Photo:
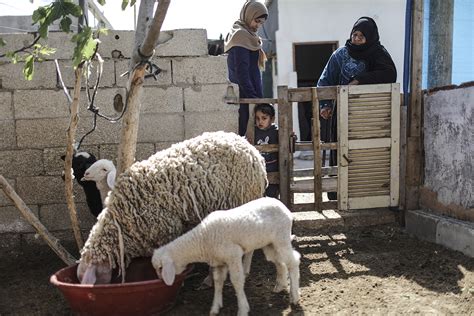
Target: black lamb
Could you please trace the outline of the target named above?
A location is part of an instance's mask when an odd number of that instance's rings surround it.
[[[89,153],[85,152],[78,152],[74,154],[72,161],[72,167],[74,176],[79,184],[83,187],[84,192],[86,196],[86,201],[91,213],[96,217],[99,215],[103,208],[100,193],[94,181],[80,181],[84,176],[86,170],[97,160],[95,156]],[[65,156],[60,157],[64,160]]]

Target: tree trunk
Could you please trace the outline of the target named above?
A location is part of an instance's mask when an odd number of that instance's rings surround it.
[[[134,161],[136,147],[139,119],[140,109],[141,105],[139,100],[141,95],[146,65],[140,64],[135,67],[129,80],[129,89],[126,102],[127,108],[122,123],[120,144],[119,145],[117,175],[123,173]],[[151,25],[147,32],[144,40],[140,47],[140,53],[144,56],[151,56],[158,42],[160,30],[171,0],[160,0]],[[139,16],[143,6],[149,5],[148,1],[142,1],[140,7]]]
[[[65,190],[66,198],[75,239],[79,249],[82,249],[83,245],[83,241],[78,220],[76,207],[74,202],[73,193],[73,181],[71,173],[72,165],[72,158],[74,150],[73,146],[77,128],[78,120],[79,104],[81,85],[81,81],[83,70],[83,62],[77,68],[75,72],[75,78],[76,78],[73,95],[73,100],[71,105],[70,122],[67,132],[67,145],[65,161]]]

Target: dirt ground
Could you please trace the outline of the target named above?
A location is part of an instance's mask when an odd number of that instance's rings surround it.
[[[353,228],[348,231],[296,231],[295,247],[301,254],[301,298],[299,306],[290,306],[287,292],[275,294],[271,291],[275,275],[274,267],[264,260],[262,253],[258,251],[254,257],[251,274],[246,283],[246,291],[252,315],[280,315],[359,314],[378,315],[385,314],[474,315],[474,260],[458,252],[448,250],[440,246],[420,241],[409,236],[398,225]],[[64,265],[48,247],[35,246],[24,249],[20,252],[0,251],[0,315],[70,315],[71,311],[58,290],[49,284],[49,276]],[[212,300],[213,290],[194,290],[208,271],[204,265],[197,265],[180,292],[176,305],[167,315],[208,315]],[[224,291],[224,305],[220,315],[235,315],[237,310],[233,287],[227,282]]]

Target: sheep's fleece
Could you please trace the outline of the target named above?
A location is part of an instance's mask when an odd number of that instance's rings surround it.
[[[119,267],[123,278],[125,269],[133,257],[151,256],[154,248],[164,245],[184,233],[185,229],[196,225],[213,210],[233,208],[263,196],[267,182],[264,160],[257,150],[243,138],[233,133],[219,132],[209,132],[194,138],[175,144],[169,148],[152,155],[149,159],[135,163],[117,178],[115,186],[105,201],[105,208],[99,216],[81,252],[81,264],[109,264],[111,268]]]

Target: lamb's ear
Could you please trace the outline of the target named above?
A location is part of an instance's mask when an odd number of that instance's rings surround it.
[[[107,176],[107,184],[112,190],[114,187],[116,175],[116,170],[114,169],[109,172]]]
[[[95,284],[96,280],[96,266],[94,265],[89,265],[84,273],[81,283],[82,284]]]
[[[174,283],[175,275],[175,269],[173,261],[170,259],[166,259],[168,260],[163,260],[163,262],[162,273],[161,273],[163,280],[164,281],[166,285],[170,286]]]

